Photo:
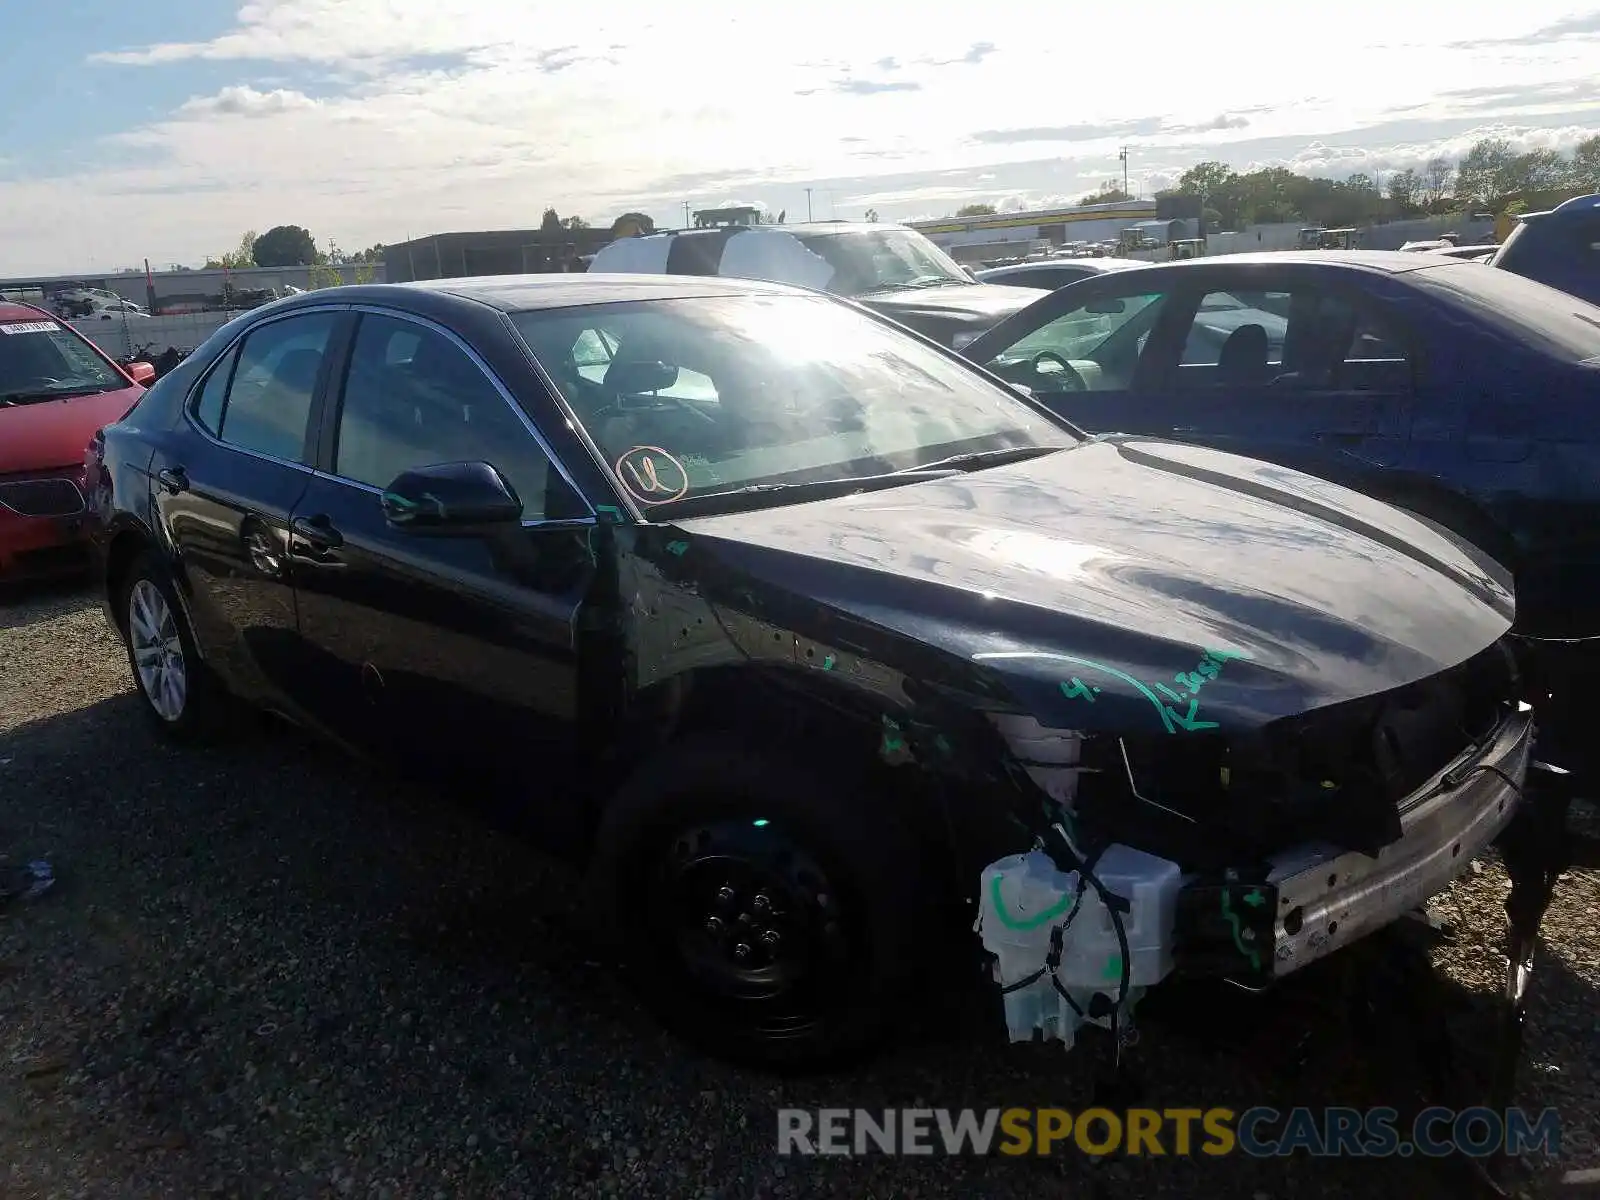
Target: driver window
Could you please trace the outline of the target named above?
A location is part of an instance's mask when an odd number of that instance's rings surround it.
[[[455,343],[432,329],[397,318],[364,314],[356,336],[343,392],[335,455],[335,472],[341,477],[382,489],[407,469],[449,462],[486,461],[500,470],[522,501],[525,521],[545,518],[547,484],[552,476],[548,457],[487,375]]]
[[[1127,391],[1150,334],[1165,304],[1164,293],[1140,293],[1120,296],[1100,296],[1066,312],[1024,336],[984,364],[991,371],[1038,394],[1080,391]]]

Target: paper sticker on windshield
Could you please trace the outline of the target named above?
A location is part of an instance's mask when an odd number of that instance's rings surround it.
[[[675,457],[661,448],[652,446],[641,446],[630,449],[617,459],[615,468],[625,487],[636,499],[645,504],[662,504],[681,498],[689,489],[690,483],[685,466]]]
[[[0,324],[0,331],[8,335],[31,333],[44,333],[53,332],[59,329],[59,325],[52,321],[32,321],[4,324]]]

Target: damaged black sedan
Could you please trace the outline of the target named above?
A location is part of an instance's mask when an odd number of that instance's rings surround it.
[[[772,1064],[811,1061],[866,1048],[887,1031],[934,963],[941,933],[976,926],[1004,993],[1010,1036],[1073,1039],[1084,1021],[1117,1028],[1142,990],[1184,972],[1265,984],[1384,925],[1446,886],[1511,819],[1529,763],[1531,726],[1503,640],[1515,606],[1501,568],[1454,537],[1358,494],[1214,450],[1136,438],[1092,439],[961,358],[845,302],[776,285],[729,279],[567,275],[340,288],[269,304],[226,325],[92,445],[89,464],[107,606],[150,720],[173,736],[206,735],[234,702],[267,708],[373,757],[453,769],[511,749],[526,807],[572,815],[585,835],[591,914],[668,1024],[719,1053]]]

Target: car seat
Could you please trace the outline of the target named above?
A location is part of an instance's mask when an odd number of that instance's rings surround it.
[[[1235,386],[1249,386],[1264,383],[1270,376],[1269,356],[1270,348],[1268,335],[1264,325],[1248,324],[1237,327],[1228,337],[1221,348],[1217,365],[1219,383]]]

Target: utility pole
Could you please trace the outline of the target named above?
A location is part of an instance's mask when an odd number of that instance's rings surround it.
[[[1124,183],[1123,192],[1124,196],[1130,195],[1129,188],[1129,178],[1128,174],[1129,166],[1129,148],[1125,145],[1120,149],[1119,158],[1122,164]]]
[[[812,221],[812,195],[813,189],[810,187],[806,187],[805,190],[807,198],[807,219],[808,223]]]
[[[684,216],[684,227],[688,228],[691,222],[690,209],[690,202],[686,200],[683,202]]]

